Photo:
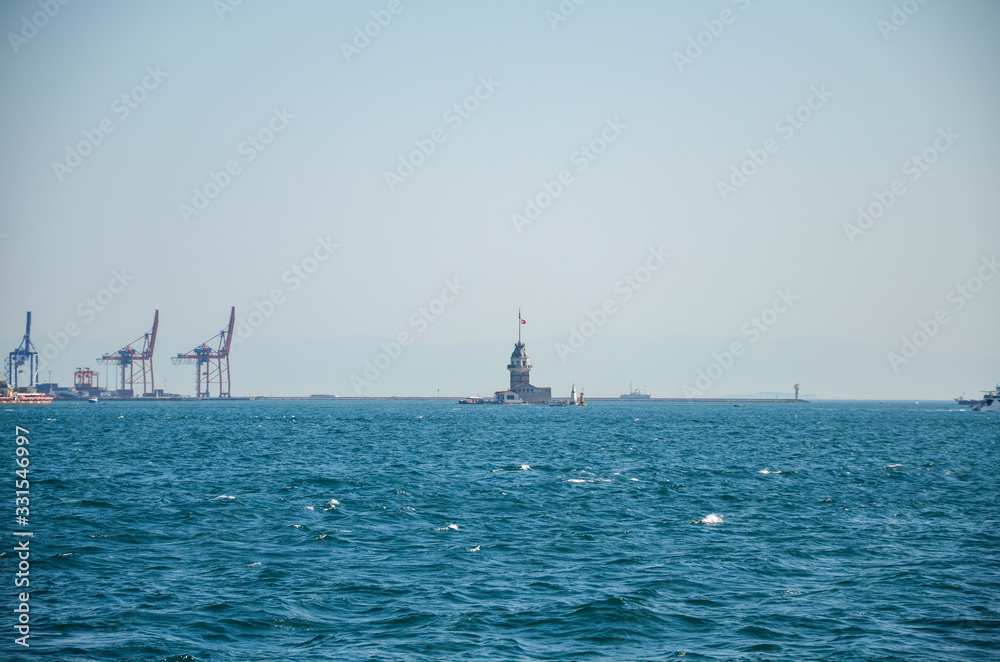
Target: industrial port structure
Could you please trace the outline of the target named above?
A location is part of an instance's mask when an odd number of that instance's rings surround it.
[[[5,362],[6,384],[15,389],[24,386],[33,388],[36,384],[38,368],[38,354],[30,340],[31,312],[26,313],[26,328],[21,344],[10,352]],[[23,366],[28,365],[27,384],[23,384],[20,376],[24,374]]]
[[[115,352],[105,354],[96,360],[99,364],[115,366],[120,376],[119,388],[110,395],[115,398],[127,399],[135,397],[151,398],[164,396],[163,391],[155,388],[153,362],[160,312],[156,310],[151,330]],[[231,391],[229,357],[235,320],[235,307],[232,306],[228,328],[188,352],[176,355],[172,360],[174,364],[196,364],[196,399],[213,398],[230,398]],[[5,380],[9,388],[34,391],[38,385],[39,357],[30,339],[31,311],[27,312],[25,333],[19,346],[9,353],[5,363]],[[88,368],[77,368],[74,374],[74,390],[91,395],[101,391],[99,383],[100,373]]]
[[[196,397],[201,398],[211,397],[212,385],[216,385],[219,398],[230,398],[230,382],[229,357],[235,320],[235,307],[232,307],[228,328],[221,331],[211,338],[186,353],[179,354],[172,358],[172,362],[176,365],[193,363],[196,367],[197,391]],[[212,343],[218,344],[213,348]]]
[[[152,330],[114,353],[104,355],[98,359],[98,364],[111,365],[117,364],[121,372],[120,387],[116,393],[117,397],[134,397],[136,390],[136,384],[141,383],[143,397],[149,397],[155,394],[155,388],[152,361],[158,325],[158,310],[155,310]],[[142,341],[141,349],[136,349],[135,345]]]

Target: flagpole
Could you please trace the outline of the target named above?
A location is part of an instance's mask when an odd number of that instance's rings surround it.
[[[519,307],[519,321],[518,325],[519,335],[518,342],[520,345],[521,341],[521,329],[522,323],[521,310]]]

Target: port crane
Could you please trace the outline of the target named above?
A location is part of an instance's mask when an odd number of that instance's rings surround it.
[[[235,307],[232,307],[228,328],[221,331],[216,335],[186,353],[176,355],[172,360],[173,365],[196,364],[197,389],[196,394],[198,398],[210,398],[212,391],[212,384],[216,385],[219,398],[230,398],[230,374],[228,361],[235,321]]]
[[[15,389],[19,387],[19,375],[23,373],[22,367],[28,365],[28,382],[27,386],[34,387],[36,384],[38,368],[38,354],[30,340],[31,312],[29,311],[26,316],[26,328],[21,344],[14,350],[10,352],[5,362],[5,370],[8,386]]]
[[[106,354],[97,360],[101,364],[113,365],[117,364],[120,370],[121,377],[117,397],[134,397],[137,385],[142,384],[142,396],[155,395],[155,388],[152,362],[158,325],[158,309],[154,315],[152,330],[112,354]],[[141,342],[141,347],[137,344]]]
[[[82,368],[77,368],[74,373],[74,389],[78,391],[83,391],[100,390],[100,372],[93,370],[87,366]]]

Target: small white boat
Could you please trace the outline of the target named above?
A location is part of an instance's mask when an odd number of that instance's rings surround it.
[[[98,398],[94,397],[88,400],[89,403],[99,403],[99,402]]]

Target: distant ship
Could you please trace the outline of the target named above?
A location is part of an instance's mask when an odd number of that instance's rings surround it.
[[[637,388],[632,389],[632,385],[630,381],[630,392],[626,394],[621,394],[620,397],[622,399],[648,399],[652,396],[648,393],[644,392]]]
[[[975,400],[965,399],[964,393],[958,398],[954,398],[957,404],[965,406],[977,404],[980,400]]]
[[[988,392],[984,392],[984,396],[982,400],[978,401],[971,406],[974,411],[981,411],[1000,412],[1000,385],[998,385],[996,389]]]

